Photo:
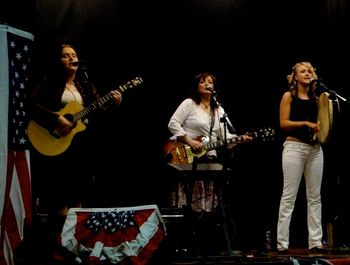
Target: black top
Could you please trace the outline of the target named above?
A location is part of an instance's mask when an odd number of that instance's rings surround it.
[[[292,101],[291,106],[290,121],[304,121],[317,122],[318,106],[316,100],[312,99],[302,99],[295,97]],[[287,136],[291,136],[296,138],[305,143],[312,144],[314,143],[313,138],[313,133],[308,127],[304,126],[305,127],[298,128],[287,132]]]

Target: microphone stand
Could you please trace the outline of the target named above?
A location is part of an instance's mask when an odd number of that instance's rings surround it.
[[[321,82],[319,83],[319,87],[323,89],[333,95],[334,95],[342,100],[347,103],[350,103],[350,101],[336,93],[335,91],[330,89]]]
[[[84,76],[89,83],[89,78],[87,72],[87,70],[85,69],[87,69],[85,64],[82,64],[81,67],[82,73],[83,71]]]
[[[90,91],[89,93],[93,92],[95,89],[92,83],[89,78],[88,74],[87,73],[87,69],[85,61],[84,63],[81,63],[80,66],[82,74],[82,76],[85,80],[87,86],[89,87]],[[82,80],[83,82],[83,79]]]
[[[85,63],[84,63],[80,66],[82,73],[83,71],[84,78],[86,79],[86,83],[88,87],[89,86],[90,91],[89,93],[93,91],[94,89],[91,82],[90,81],[90,80],[87,73],[87,68]],[[96,184],[96,174],[92,174],[92,178],[91,180],[94,185]]]
[[[225,185],[223,185],[222,190],[220,186],[218,189],[218,205],[220,209],[222,217],[222,225],[227,247],[228,255],[232,257],[233,253],[230,238],[228,232],[227,223],[226,221],[227,219],[226,215],[225,208],[223,201],[224,194],[223,193],[223,188],[229,184],[228,178],[227,177]],[[224,154],[223,173],[224,171],[226,176],[227,172],[227,163],[226,159],[227,153],[227,134],[226,130],[229,125],[229,130],[234,133],[235,129],[229,119],[226,113],[224,113],[223,117],[220,118],[220,122],[224,124]],[[216,93],[213,89],[212,91],[211,89],[212,95],[211,99],[215,102],[215,104],[219,107],[221,106],[216,97]]]
[[[220,117],[220,122],[224,123],[224,129],[228,128],[228,129],[231,133],[235,133],[236,131],[234,127],[230,121],[227,114],[225,112],[221,118]],[[213,90],[211,90],[213,94],[212,93],[212,98],[213,100],[217,106],[221,106],[221,105],[216,98],[216,92]],[[225,139],[225,144],[227,144],[226,131],[227,130],[225,130],[224,141]]]

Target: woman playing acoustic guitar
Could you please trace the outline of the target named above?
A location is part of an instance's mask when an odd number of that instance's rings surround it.
[[[32,157],[33,198],[39,198],[41,210],[49,214],[50,231],[53,241],[60,232],[67,213],[70,207],[82,207],[87,200],[91,199],[91,193],[89,189],[93,183],[94,150],[91,129],[95,121],[94,116],[89,116],[89,120],[83,119],[84,130],[75,137],[68,148],[63,153],[57,153],[55,148],[47,149],[44,154],[33,148]],[[53,142],[57,141],[59,149],[61,139],[67,139],[78,124],[59,111],[71,103],[81,106],[89,105],[100,98],[95,88],[83,73],[79,71],[79,58],[74,47],[70,45],[64,44],[57,47],[57,51],[54,55],[53,70],[35,87],[31,99],[31,123],[32,127],[28,127],[28,133],[32,142],[39,141],[39,147],[47,147],[46,138],[50,137]],[[111,101],[119,105],[122,99],[120,92],[116,90],[111,93]],[[36,125],[47,137],[36,137],[32,130]]]

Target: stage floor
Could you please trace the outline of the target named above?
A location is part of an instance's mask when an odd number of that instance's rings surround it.
[[[350,265],[350,253],[349,248],[339,249],[336,251],[333,249],[329,249],[329,253],[325,254],[320,254],[310,253],[308,249],[304,248],[292,248],[287,255],[280,255],[275,251],[269,251],[267,256],[259,257],[254,251],[246,253],[242,253],[235,255],[230,255],[224,254],[216,256],[193,256],[182,254],[169,252],[169,249],[162,247],[158,248],[152,257],[146,265],[237,265],[241,264],[248,265],[261,265],[276,264],[285,265],[289,264],[294,265],[319,265],[323,264],[334,265]],[[45,254],[40,256],[38,251],[37,254],[26,260],[18,260],[15,265],[69,265],[78,264],[73,261],[64,261],[51,263],[53,262],[48,259],[44,258]],[[113,265],[108,263],[103,263],[103,265]],[[82,265],[87,265],[83,261]]]
[[[244,253],[237,255],[226,255],[202,257],[173,257],[172,260],[155,261],[151,264],[191,265],[196,264],[216,265],[241,264],[259,265],[270,264],[281,264],[304,265],[329,264],[330,265],[350,265],[350,252],[344,248],[343,252],[339,249],[336,251],[332,249],[329,249],[329,253],[325,254],[320,254],[310,253],[308,249],[296,248],[294,249],[290,249],[288,255],[280,255],[275,251],[269,251],[267,256],[261,257],[256,256],[254,252],[248,253]]]

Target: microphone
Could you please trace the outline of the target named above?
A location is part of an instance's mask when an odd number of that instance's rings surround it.
[[[315,88],[317,92],[318,94],[319,92],[320,87],[322,87],[323,86],[322,79],[312,79],[309,84],[309,89],[311,90]]]
[[[216,95],[216,92],[213,88],[213,84],[210,84],[206,86],[206,90],[210,91],[212,94],[212,95]]]
[[[313,79],[312,81],[311,79],[310,85],[314,84],[315,83],[321,83],[324,81],[321,79]]]
[[[323,79],[315,79],[311,81],[309,86],[311,90],[312,89],[315,88],[316,94],[319,95],[326,91],[327,91],[331,93],[333,92],[324,84]]]
[[[74,66],[78,66],[85,67],[86,65],[86,61],[84,60],[80,60],[78,61],[74,61],[70,63],[70,64]]]
[[[77,66],[81,63],[79,61],[76,61],[69,63],[73,66]]]

